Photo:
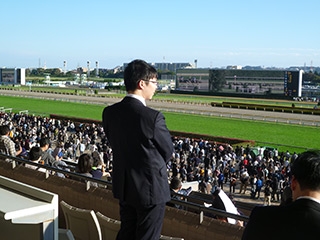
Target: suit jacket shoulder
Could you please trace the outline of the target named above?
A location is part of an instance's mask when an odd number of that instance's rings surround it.
[[[256,207],[252,210],[249,221],[245,228],[242,238],[243,240],[260,239],[258,240],[281,239],[318,239],[320,235],[320,204],[314,201],[307,199],[300,199],[287,206],[278,206]]]

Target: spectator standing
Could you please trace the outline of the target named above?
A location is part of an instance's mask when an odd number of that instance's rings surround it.
[[[272,190],[271,197],[271,201],[275,201],[279,202],[279,181],[277,176],[274,172],[274,174],[272,174],[272,181],[271,186]]]
[[[146,100],[150,100],[153,96],[157,88],[157,73],[155,68],[141,60],[134,60],[128,64],[124,72],[124,82],[128,94],[122,101],[104,109],[102,117],[104,130],[113,152],[113,193],[115,198],[119,199],[120,210],[121,228],[116,239],[138,239],[142,240],[159,239],[161,232],[165,210],[166,203],[171,199],[166,165],[173,155],[173,143],[169,132],[166,126],[164,117],[162,113],[146,106]]]
[[[251,176],[250,178],[251,192],[250,197],[251,199],[255,199],[256,189],[257,185],[256,184],[257,180],[257,176],[255,175]]]
[[[221,172],[219,171],[217,175],[218,179],[217,178],[218,186],[219,187],[223,190],[224,180],[225,176],[224,178],[224,174],[222,170]]]
[[[231,174],[230,179],[230,193],[234,193],[233,194],[235,193],[235,189],[237,184],[237,176],[235,172]]]
[[[255,191],[254,198],[259,199],[260,197],[261,190],[263,186],[263,182],[262,177],[258,177],[256,183],[256,187]]]
[[[266,182],[266,184],[264,190],[264,205],[269,205],[267,206],[271,205],[271,196],[272,190],[270,186],[270,182]]]
[[[241,173],[240,178],[240,189],[239,194],[241,194],[243,189],[243,193],[244,195],[247,189],[248,184],[249,186],[249,182],[250,176],[246,168],[244,168]]]

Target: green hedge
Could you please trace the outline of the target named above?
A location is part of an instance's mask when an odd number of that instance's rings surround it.
[[[228,102],[216,103],[218,102],[213,102],[212,101],[211,106],[216,107],[239,108],[238,109],[260,110],[266,111],[281,112],[293,113],[304,114],[320,115],[320,109],[313,109],[309,108],[297,107],[291,106],[293,107],[277,106],[272,105],[254,104],[246,103]]]

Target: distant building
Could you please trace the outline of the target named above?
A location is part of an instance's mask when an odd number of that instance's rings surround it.
[[[195,68],[194,67],[191,63],[166,63],[162,62],[164,63],[150,63],[159,71],[167,71],[176,72],[177,69]]]
[[[167,71],[176,72],[177,69],[184,69],[195,68],[195,66],[190,63],[167,63],[163,62],[161,63],[148,63],[151,65],[156,68],[157,71]],[[129,63],[124,63],[123,65],[123,69],[125,69],[128,64]]]
[[[24,85],[26,84],[25,79],[25,69],[23,68],[0,68],[0,85]]]
[[[231,70],[241,70],[242,68],[242,66],[236,65],[234,66],[227,66],[226,69]]]
[[[226,94],[231,94],[235,93],[239,94],[243,93],[248,94],[258,94],[263,95],[271,93],[294,97],[301,97],[302,93],[301,91],[302,87],[302,77],[303,71],[267,70],[247,70],[225,69],[177,69],[176,74],[176,90],[192,92],[192,91],[203,92],[212,92],[211,88],[212,84],[209,82],[215,81],[215,78],[222,78],[219,81],[223,82],[222,92]],[[215,76],[212,81],[210,78],[211,74]]]

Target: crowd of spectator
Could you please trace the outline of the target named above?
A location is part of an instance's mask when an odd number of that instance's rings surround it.
[[[203,139],[193,139],[185,137],[173,136],[172,141],[175,150],[172,159],[167,165],[170,180],[176,177],[182,182],[198,181],[199,185],[199,191],[209,194],[217,187],[231,194],[245,194],[248,190],[252,199],[260,199],[263,191],[265,204],[270,205],[272,201],[280,203],[283,190],[290,184],[290,164],[297,156],[296,152],[291,155],[288,151],[279,154],[277,150],[259,149],[258,154],[254,154],[249,145],[232,147],[228,144],[221,144]],[[8,126],[10,131],[7,137],[13,141],[15,149],[15,155],[5,151],[3,145],[0,140],[0,149],[2,153],[36,161],[35,156],[31,159],[30,152],[41,151],[43,164],[62,169],[68,169],[68,162],[78,163],[77,172],[87,176],[112,181],[112,150],[109,146],[102,127],[95,123],[76,123],[69,120],[61,120],[45,117],[13,113],[0,113],[0,126]],[[66,178],[65,174],[56,174]],[[285,199],[290,202],[290,197]],[[34,147],[38,148],[31,151]]]
[[[103,168],[107,166],[106,170],[110,173],[112,172],[111,155],[111,150],[107,145],[103,133],[103,129],[95,123],[87,124],[76,124],[69,120],[61,120],[39,116],[33,116],[25,114],[9,113],[0,113],[0,130],[7,131],[9,132],[5,134],[1,131],[0,150],[1,153],[15,157],[32,160],[30,152],[34,152],[33,148],[39,148],[41,151],[41,162],[45,165],[65,170],[71,169],[67,163],[78,163],[79,157],[85,153],[89,153],[93,163],[92,167],[92,171]],[[96,173],[91,176],[95,177],[110,176],[104,173],[100,175]],[[66,177],[65,175],[57,172],[57,176]],[[79,166],[75,170],[80,173]]]
[[[260,199],[262,188],[265,192],[266,202],[268,206],[272,201],[280,203],[283,190],[290,185],[290,161],[293,161],[297,156],[296,152],[291,155],[289,152],[278,153],[277,149],[271,150],[267,150],[261,147],[258,154],[254,153],[248,144],[246,147],[240,146],[233,147],[227,144],[211,143],[203,139],[196,140],[187,138],[183,139],[175,138],[173,142],[175,147],[175,156],[168,166],[171,170],[173,176],[179,176],[182,181],[199,181],[199,190],[205,193],[210,193],[211,189],[216,186],[222,189],[226,186],[229,186],[229,194],[245,194],[248,190],[252,199]],[[238,193],[235,189],[239,189]],[[266,196],[270,196],[270,200]]]

